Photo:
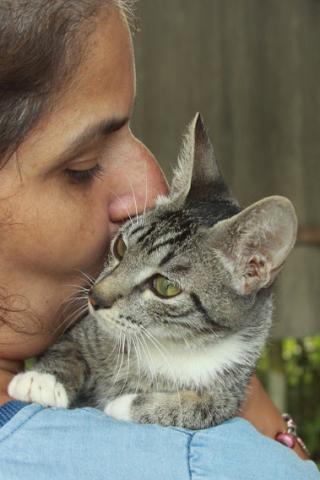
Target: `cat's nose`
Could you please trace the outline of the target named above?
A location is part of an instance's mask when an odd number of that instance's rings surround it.
[[[92,288],[89,292],[89,294],[88,299],[94,310],[105,309],[111,308],[112,307],[114,303],[114,299],[108,299],[104,297]]]

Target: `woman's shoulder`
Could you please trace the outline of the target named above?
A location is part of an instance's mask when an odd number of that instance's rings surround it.
[[[198,465],[209,467],[210,471],[209,479],[220,478],[219,473],[223,471],[226,479],[249,480],[254,479],[265,480],[274,478],[296,480],[320,480],[320,474],[315,464],[311,461],[304,461],[293,451],[272,439],[261,434],[246,420],[237,417],[216,427],[199,431],[193,436],[192,445],[193,453],[197,452]],[[218,455],[214,457],[214,461],[206,464],[206,459],[214,455],[212,446],[216,447]]]
[[[74,409],[70,410],[53,408],[44,408],[36,404],[30,404],[19,410],[0,430],[0,480],[33,479],[37,478],[49,480],[57,478],[67,480],[108,479],[112,480],[129,479],[178,480],[190,479],[186,457],[189,434],[152,425],[144,426],[116,421],[97,410],[89,408]]]
[[[37,404],[21,406],[15,413],[0,429],[0,457],[1,461],[0,480],[6,480],[43,478],[48,479],[60,478],[81,480],[91,478],[95,480],[108,478],[113,479],[151,479],[181,480],[193,478],[250,480],[258,478],[262,480],[272,478],[298,480],[319,480],[320,476],[314,464],[300,460],[294,452],[261,435],[245,420],[237,418],[216,427],[199,431],[191,431],[175,428],[166,428],[155,425],[142,425],[115,421],[98,410],[87,408],[69,410],[49,408],[45,409]]]

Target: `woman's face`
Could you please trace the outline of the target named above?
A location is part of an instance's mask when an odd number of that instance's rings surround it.
[[[6,315],[6,321],[15,328],[5,324],[0,327],[0,358],[24,358],[41,353],[53,340],[58,327],[64,317],[61,306],[74,290],[70,285],[85,285],[86,281],[79,271],[96,276],[102,265],[110,240],[120,222],[151,205],[157,194],[166,192],[166,184],[152,155],[133,135],[129,127],[135,95],[135,80],[131,40],[127,26],[117,11],[99,19],[96,30],[89,39],[87,54],[69,86],[59,97],[52,110],[29,136],[16,154],[0,172],[1,183],[0,204],[0,298],[7,297],[5,305],[19,311]]]

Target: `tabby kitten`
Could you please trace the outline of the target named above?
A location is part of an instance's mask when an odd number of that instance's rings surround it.
[[[116,419],[197,429],[215,425],[235,415],[241,406],[248,382],[270,329],[272,310],[271,285],[295,242],[297,226],[295,211],[289,200],[278,196],[266,198],[241,211],[220,173],[213,150],[200,116],[197,115],[189,128],[168,197],[159,197],[155,208],[123,225],[112,244],[111,252],[102,272],[89,292],[89,314],[66,333],[38,361],[31,371],[17,375],[9,385],[9,395],[21,400],[38,402],[46,406],[71,407],[87,405],[99,408]]]

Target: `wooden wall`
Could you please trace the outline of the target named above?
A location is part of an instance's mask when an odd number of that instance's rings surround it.
[[[297,209],[300,225],[315,228],[320,227],[319,191],[320,187],[320,0],[140,0],[137,10],[142,30],[135,37],[138,95],[133,128],[156,155],[169,177],[177,155],[180,139],[186,125],[197,111],[201,111],[208,127],[219,160],[226,177],[243,206],[274,193],[290,197]],[[320,248],[300,243],[291,255],[278,282],[275,336],[292,335],[300,336],[320,332]]]

